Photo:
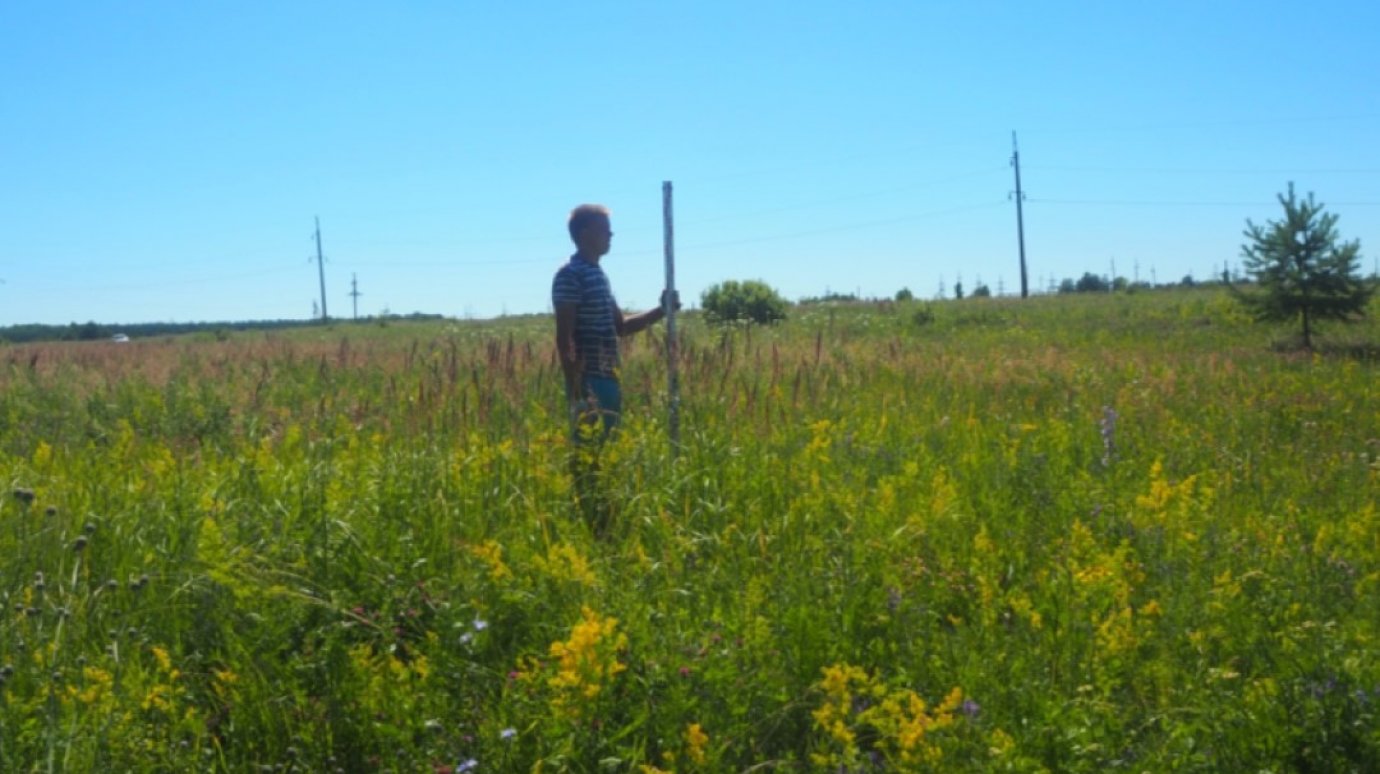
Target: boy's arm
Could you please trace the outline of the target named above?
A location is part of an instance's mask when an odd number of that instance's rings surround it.
[[[555,306],[556,320],[556,344],[558,355],[565,380],[567,397],[577,398],[580,364],[575,341],[575,326],[578,304],[568,303]]]
[[[619,336],[626,336],[634,334],[648,327],[664,317],[664,311],[659,307],[648,311],[626,317],[622,314],[621,310],[615,310],[615,328]]]
[[[656,323],[665,317],[665,295],[663,291],[663,301],[662,305],[641,313],[627,317],[615,306],[614,313],[615,328],[619,336],[625,336],[634,334]],[[676,309],[680,308],[678,293],[672,295],[672,301]]]

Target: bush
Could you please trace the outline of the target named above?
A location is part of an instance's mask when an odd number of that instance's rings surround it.
[[[1085,274],[1075,283],[1075,290],[1078,292],[1093,292],[1104,293],[1109,291],[1111,287],[1109,283],[1102,277],[1086,271]]]
[[[743,322],[767,324],[786,319],[787,303],[776,291],[761,281],[750,280],[741,282],[729,280],[710,287],[701,295],[701,305],[709,322],[716,324]]]

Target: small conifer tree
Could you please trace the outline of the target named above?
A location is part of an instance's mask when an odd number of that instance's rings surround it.
[[[1258,319],[1277,321],[1301,320],[1304,347],[1311,349],[1315,323],[1322,320],[1350,321],[1362,316],[1375,288],[1366,284],[1359,274],[1359,240],[1339,243],[1336,227],[1337,214],[1324,213],[1323,205],[1315,201],[1311,192],[1305,201],[1298,199],[1290,182],[1287,195],[1277,196],[1285,212],[1284,218],[1259,225],[1248,220],[1244,235],[1248,240],[1242,248],[1246,271],[1260,287],[1257,293],[1236,292]]]

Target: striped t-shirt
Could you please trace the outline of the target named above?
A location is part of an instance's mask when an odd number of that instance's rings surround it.
[[[606,275],[598,265],[582,258],[577,254],[558,270],[554,278],[552,292],[553,306],[558,307],[564,304],[575,304],[577,308],[574,335],[578,357],[583,361],[583,375],[610,377],[615,376],[619,365],[619,352],[614,313],[616,306]]]

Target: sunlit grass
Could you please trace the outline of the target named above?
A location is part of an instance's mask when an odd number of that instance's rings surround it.
[[[598,454],[611,529],[596,535],[575,505],[549,318],[425,325],[355,326],[207,339],[0,348],[0,771],[372,770],[431,771],[445,767],[561,771],[919,770],[994,771],[1362,770],[1380,755],[1380,487],[1380,391],[1366,345],[1307,353],[1278,346],[1288,332],[1251,325],[1223,293],[1204,291],[983,301],[898,304],[800,307],[784,326],[722,332],[684,321],[682,453],[673,458],[665,436],[664,352],[659,333],[632,341],[624,368],[628,415],[620,436]],[[1373,323],[1324,333],[1347,345],[1380,340]]]

